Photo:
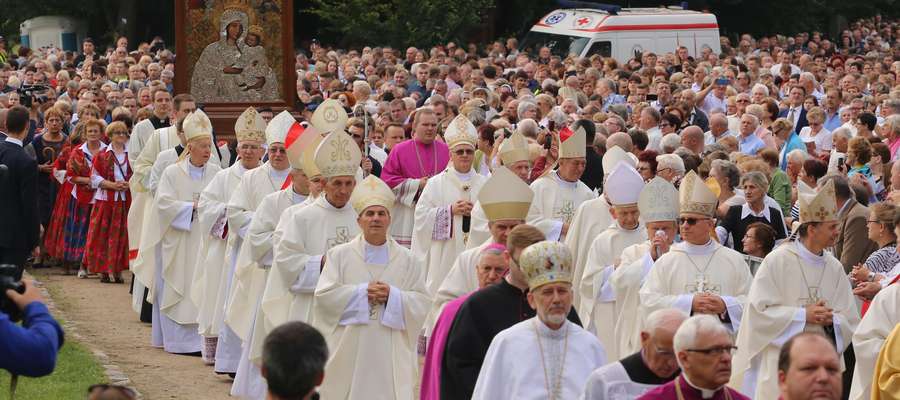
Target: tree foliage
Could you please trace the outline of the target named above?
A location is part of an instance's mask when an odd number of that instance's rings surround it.
[[[320,31],[335,34],[339,45],[345,46],[381,44],[401,47],[410,46],[427,46],[435,43],[463,39],[474,28],[487,21],[483,17],[494,5],[494,0],[456,0],[452,1],[424,0],[413,1],[403,0],[314,0],[311,7],[303,12],[317,16],[323,22]]]

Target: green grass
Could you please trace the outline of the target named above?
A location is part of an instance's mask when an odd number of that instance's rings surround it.
[[[107,381],[102,367],[87,348],[74,341],[66,340],[58,355],[56,368],[51,375],[39,378],[19,377],[16,393],[16,400],[69,399],[84,399],[90,385]],[[0,399],[9,399],[9,392],[10,375],[6,371],[0,370]]]

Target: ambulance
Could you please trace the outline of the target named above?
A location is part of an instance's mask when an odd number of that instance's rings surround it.
[[[645,51],[651,51],[659,55],[674,51],[680,46],[685,46],[691,56],[697,56],[706,46],[718,55],[720,51],[720,38],[716,15],[683,9],[679,7],[659,8],[620,8],[616,5],[593,8],[556,9],[539,20],[520,42],[520,51],[525,50],[535,55],[542,46],[547,46],[553,54],[564,58],[573,54],[584,58],[597,54],[605,57],[610,57],[624,63]]]

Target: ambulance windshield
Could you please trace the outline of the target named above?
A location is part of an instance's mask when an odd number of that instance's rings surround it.
[[[546,46],[550,49],[551,54],[565,58],[571,54],[580,56],[585,47],[592,40],[588,37],[580,37],[533,31],[529,31],[522,41],[519,50],[526,51],[530,54],[537,54],[541,47]]]

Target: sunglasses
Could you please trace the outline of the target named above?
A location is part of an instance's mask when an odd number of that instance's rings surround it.
[[[685,224],[686,223],[690,226],[696,225],[699,221],[703,221],[711,219],[709,218],[697,218],[689,217],[687,218],[679,218],[678,221],[679,225]]]
[[[471,149],[459,149],[454,151],[454,152],[457,156],[468,155],[473,155],[475,152],[475,150]]]

